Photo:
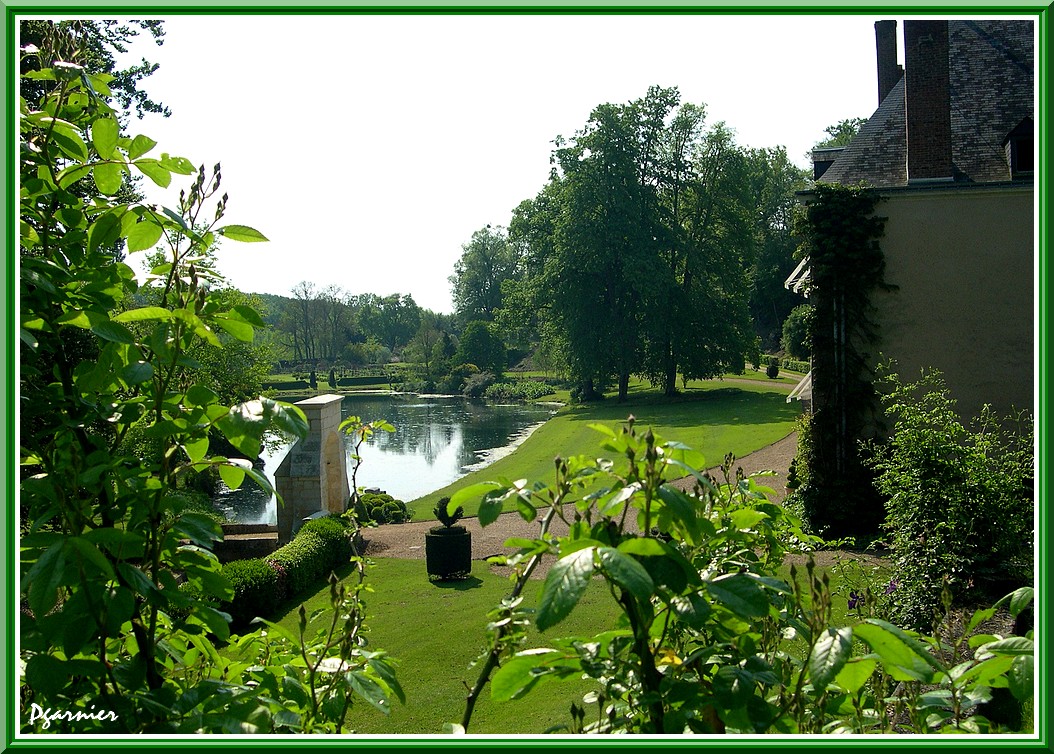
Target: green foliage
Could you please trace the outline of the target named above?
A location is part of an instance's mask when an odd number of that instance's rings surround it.
[[[749,270],[750,310],[761,348],[772,350],[779,348],[781,325],[792,309],[802,301],[801,295],[785,287],[784,283],[795,268],[794,254],[797,244],[793,235],[791,219],[798,202],[797,192],[804,190],[809,186],[811,174],[795,165],[788,157],[784,147],[746,150],[748,191],[757,207],[755,213],[756,239]]]
[[[513,382],[499,382],[488,386],[484,392],[484,397],[490,400],[501,401],[517,400],[522,401],[534,401],[553,393],[553,388],[543,382],[528,380],[520,380]]]
[[[778,222],[775,201],[759,212],[757,191],[771,198],[772,184],[784,183],[761,168],[767,157],[749,156],[735,144],[731,131],[720,123],[705,131],[704,107],[681,103],[678,90],[651,86],[644,98],[625,104],[599,104],[572,141],[556,140],[553,177],[537,196],[517,207],[510,228],[510,242],[521,251],[523,277],[507,285],[499,320],[509,332],[538,331],[545,351],[566,367],[582,401],[595,400],[607,381],[617,384],[619,401],[626,401],[631,375],[645,375],[670,394],[676,393],[678,376],[696,380],[740,370],[757,343],[750,318],[748,273],[763,223],[769,229]]]
[[[361,526],[400,523],[410,521],[411,514],[404,501],[396,499],[386,493],[362,493],[354,500],[352,508],[356,522]]]
[[[969,603],[1001,595],[1013,587],[1032,583],[1034,456],[1032,424],[1029,416],[999,419],[986,408],[968,430],[961,422],[939,371],[925,372],[917,382],[905,384],[892,372],[882,378],[887,415],[895,424],[888,444],[875,445],[872,466],[877,473],[876,486],[886,500],[886,529],[894,554],[893,577],[898,585],[893,597],[893,621],[917,629],[927,629],[943,608],[942,591],[947,588],[956,603]]]
[[[812,442],[811,434],[812,430],[812,414],[807,412],[799,416],[795,423],[794,430],[798,436],[796,451],[788,472],[788,487],[791,491],[785,499],[783,505],[801,520],[803,531],[812,535],[816,534],[809,520],[805,506],[806,502],[803,490],[808,490],[810,481],[808,460]]]
[[[291,542],[279,548],[266,559],[283,568],[290,596],[302,593],[315,582],[327,577],[331,571],[348,562],[352,554],[351,531],[339,517],[332,516],[306,521]]]
[[[228,522],[227,518],[217,510],[208,494],[200,491],[188,489],[181,489],[177,490],[169,490],[166,495],[168,505],[173,514],[192,513],[206,517],[221,525]]]
[[[780,363],[783,369],[793,371],[804,373],[808,373],[812,367],[808,361],[800,361],[793,359],[783,359]]]
[[[508,242],[504,228],[487,226],[473,232],[470,242],[462,247],[462,255],[454,265],[454,273],[449,279],[452,289],[455,314],[460,322],[466,324],[476,320],[492,321],[496,311],[502,306],[502,283],[517,277],[519,265],[515,250]]]
[[[451,509],[450,504],[452,498],[446,497],[442,497],[438,502],[433,511],[436,518],[444,527],[452,527],[464,516],[464,507],[459,505],[455,508]]]
[[[507,356],[507,350],[496,326],[491,323],[476,319],[467,325],[461,336],[455,359],[459,363],[475,365],[482,371],[500,375],[505,371]]]
[[[354,517],[360,493],[357,484],[357,475],[362,462],[362,457],[360,452],[362,445],[378,432],[395,433],[395,427],[385,420],[377,420],[370,422],[365,422],[358,416],[350,416],[339,424],[340,431],[347,435],[350,441],[349,457],[352,462],[352,467],[350,480],[351,492],[350,506],[345,515],[349,513]]]
[[[220,194],[220,165],[209,172],[184,158],[154,151],[155,142],[145,135],[126,136],[108,99],[113,76],[59,57],[95,48],[112,26],[73,22],[57,27],[69,31],[22,50],[25,86],[20,104],[20,321],[21,361],[20,600],[25,607],[20,624],[20,691],[22,730],[40,732],[48,726],[29,715],[31,705],[75,712],[104,706],[116,719],[78,721],[58,732],[237,733],[341,726],[332,708],[308,702],[309,718],[292,709],[298,700],[267,699],[249,686],[267,675],[284,683],[282,690],[302,684],[300,671],[261,635],[248,640],[261,650],[247,663],[223,663],[214,644],[230,639],[228,617],[213,606],[236,596],[210,547],[223,535],[214,517],[196,511],[179,490],[183,482],[212,469],[233,489],[247,476],[268,489],[267,480],[246,461],[215,454],[213,437],[221,437],[246,458],[256,458],[268,430],[299,437],[307,433],[307,420],[298,408],[261,397],[233,403],[220,397],[195,354],[223,348],[220,332],[248,344],[262,321],[252,308],[225,296],[208,269],[208,252],[219,236],[240,241],[266,240],[246,226],[222,225],[227,197]],[[137,173],[165,188],[177,176],[191,177],[174,209],[143,203],[122,188]],[[121,253],[148,250],[161,242],[165,259],[151,269],[144,298]],[[308,639],[297,644],[296,656],[323,658],[337,648]],[[324,532],[311,531],[311,538],[331,547]]]
[[[448,394],[458,394],[462,393],[467,381],[480,372],[479,368],[473,364],[462,363],[453,367],[448,374],[443,377],[437,384],[437,388],[441,393]],[[493,375],[490,375],[490,379],[493,380]]]
[[[770,363],[766,368],[766,376],[770,379],[777,379],[779,376],[780,368],[778,363]]]
[[[393,294],[385,297],[369,296],[359,296],[358,323],[363,332],[370,334],[391,354],[409,342],[420,326],[421,310],[410,295]]]
[[[329,579],[328,607],[308,613],[304,605],[299,606],[295,631],[262,618],[266,631],[233,638],[222,668],[225,679],[244,679],[233,715],[227,720],[205,720],[212,726],[203,726],[197,719],[169,728],[169,732],[190,732],[203,727],[238,733],[345,733],[344,722],[356,697],[385,715],[390,712],[392,698],[405,702],[405,695],[395,675],[394,666],[383,651],[365,649],[365,617],[361,595],[366,589],[364,564],[357,557],[353,562],[357,579],[341,583],[334,574]]]
[[[230,614],[233,624],[244,627],[256,617],[269,615],[283,595],[279,593],[278,575],[275,569],[262,559],[249,559],[228,562],[221,567],[221,574],[230,582],[234,596],[221,604],[221,609]]]
[[[1009,685],[1019,700],[1028,698],[1033,649],[1032,637],[969,636],[992,611],[978,611],[951,641],[904,630],[878,617],[862,616],[846,626],[831,626],[832,596],[826,578],[819,578],[810,559],[803,577],[793,566],[789,583],[775,575],[788,549],[813,542],[782,507],[771,504],[755,478],[729,474],[735,457],[727,457],[721,482],[698,472],[702,459],[687,447],[636,431],[632,417],[619,433],[599,425],[605,457],[557,458],[555,483],[501,480],[464,490],[449,505],[479,498],[481,524],[508,499],[527,521],[541,516],[539,537],[510,540],[518,553],[497,560],[514,568],[512,594],[489,616],[488,645],[456,732],[468,732],[475,703],[487,684],[495,701],[518,699],[544,686],[584,676],[597,682],[582,708],[572,704],[570,723],[554,729],[575,733],[728,734],[888,733],[905,727],[916,733],[989,732],[999,728],[975,712],[994,687]],[[589,584],[599,579],[623,614],[613,627],[595,635],[550,639],[547,646],[522,650],[529,613],[520,596],[542,556],[553,558],[533,619],[539,631],[551,631],[573,613]],[[1031,589],[1021,589],[1006,598],[1014,615],[1031,600]],[[673,487],[667,480],[688,473],[698,481],[690,494]],[[566,536],[551,533],[557,517],[568,526]],[[914,682],[903,695],[892,694],[897,682]],[[925,693],[917,684],[929,684],[939,691]]]
[[[482,371],[469,375],[465,380],[461,391],[464,396],[474,398],[483,397],[487,391],[495,384],[497,378],[491,371]]]
[[[807,360],[811,354],[810,337],[810,331],[813,308],[811,304],[804,304],[794,308],[784,321],[781,342],[782,347],[792,358],[800,360]]]
[[[859,442],[874,434],[880,418],[874,387],[871,348],[879,339],[871,297],[877,290],[893,290],[884,281],[884,259],[879,242],[886,219],[873,214],[881,197],[871,189],[820,183],[813,188],[814,196],[796,219],[795,230],[803,241],[798,254],[809,258],[809,294],[813,309],[809,334],[813,356],[813,429],[807,450],[810,485],[800,491],[808,520],[813,529],[831,537],[872,534],[881,527],[882,507],[877,495],[872,494],[871,475],[860,457]]]
[[[165,33],[161,20],[132,21],[124,23],[111,20],[91,21],[81,19],[56,21],[46,20],[21,20],[19,31],[19,39],[24,48],[30,45],[51,51],[56,60],[75,62],[91,73],[107,75],[109,92],[120,108],[120,116],[125,119],[133,110],[140,119],[146,112],[167,116],[171,113],[164,104],[153,101],[141,87],[142,82],[157,70],[158,65],[142,59],[140,64],[122,70],[117,67],[117,55],[126,51],[126,47],[142,32],[147,32],[158,46],[163,45]],[[37,101],[44,95],[44,85],[52,79],[47,78],[47,69],[41,70],[42,65],[50,62],[34,56],[24,56],[21,61],[22,72],[29,75],[20,82],[20,94],[29,102]]]
[[[863,125],[867,122],[867,118],[859,117],[845,119],[823,130],[829,137],[816,143],[812,149],[818,149],[848,146]]]

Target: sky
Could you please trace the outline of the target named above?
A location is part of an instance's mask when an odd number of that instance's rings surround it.
[[[158,149],[207,166],[222,163],[223,189],[230,195],[225,222],[252,226],[271,239],[267,244],[223,243],[218,255],[220,271],[242,291],[287,295],[298,281],[337,286],[347,293],[411,294],[419,306],[441,312],[452,312],[449,276],[473,232],[489,224],[507,226],[517,204],[536,195],[547,180],[554,137],[573,137],[599,103],[625,103],[644,96],[649,86],[678,87],[683,101],[706,105],[709,126],[723,120],[745,147],[785,147],[793,162],[808,168],[807,153],[828,127],[846,118],[870,116],[877,106],[874,15],[748,16],[672,15],[536,16],[477,15],[189,16],[165,18],[166,42],[159,48],[147,37],[130,54],[161,64],[143,87],[172,110],[171,118],[132,119],[130,130],[156,139]],[[169,190],[148,190],[148,200],[172,206],[189,179],[176,175]]]

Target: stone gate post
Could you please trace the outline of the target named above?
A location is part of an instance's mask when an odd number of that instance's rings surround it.
[[[279,545],[289,542],[305,518],[319,512],[340,513],[344,511],[350,495],[350,488],[347,473],[347,457],[343,434],[339,431],[342,395],[325,394],[295,403],[304,413],[310,426],[306,437],[294,444],[275,472],[275,486],[284,503],[278,505],[277,517]]]

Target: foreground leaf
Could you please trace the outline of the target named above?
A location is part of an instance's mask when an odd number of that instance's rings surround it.
[[[536,625],[540,631],[544,631],[560,622],[569,614],[580,599],[593,575],[595,547],[588,547],[560,558],[550,569],[544,584],[536,618]]]

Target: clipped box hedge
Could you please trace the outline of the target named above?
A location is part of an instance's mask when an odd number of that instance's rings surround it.
[[[389,385],[389,378],[385,375],[367,375],[363,376],[347,377],[338,379],[338,385],[347,387],[371,385]]]
[[[234,560],[223,565],[220,572],[231,582],[234,592],[232,600],[215,606],[231,615],[232,623],[239,628],[246,628],[255,617],[269,617],[280,603],[305,591],[317,581],[348,562],[353,553],[352,540],[354,529],[342,517],[334,515],[305,522],[292,541],[265,558]]]
[[[220,609],[230,614],[233,623],[240,625],[248,624],[254,617],[267,615],[274,607],[279,587],[278,572],[265,561],[258,559],[245,559],[228,562],[222,566],[221,573],[233,584],[234,596],[231,602],[222,602]]]
[[[276,390],[281,391],[304,390],[309,389],[309,382],[302,380],[288,380],[290,381],[268,382],[263,382],[261,385],[262,389]]]
[[[280,599],[298,594],[319,579],[328,576],[329,572],[348,562],[352,554],[351,530],[338,515],[308,521],[303,524],[292,541],[278,549],[266,558],[266,562],[279,566],[284,571],[287,594],[280,595]]]

